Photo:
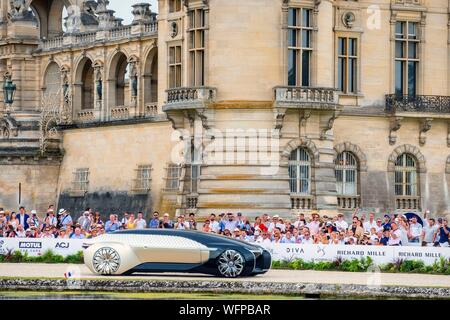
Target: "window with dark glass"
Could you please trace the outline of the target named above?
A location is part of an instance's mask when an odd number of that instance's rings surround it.
[[[182,71],[182,67],[181,46],[172,46],[170,47],[169,48],[169,88],[172,88],[181,87],[182,81],[182,77],[181,73]]]
[[[338,87],[339,91],[346,93],[357,93],[357,74],[358,52],[358,43],[356,38],[343,37],[339,37],[338,40]]]
[[[335,171],[337,191],[337,195],[357,195],[358,191],[358,187],[357,183],[358,179],[358,165],[357,161],[355,157],[351,152],[345,151],[338,155],[335,161]]]
[[[194,9],[189,12],[189,52],[190,74],[190,84],[193,86],[203,86],[205,81],[205,60],[205,40],[206,18],[205,10],[201,9]]]
[[[175,12],[181,11],[182,3],[181,5],[181,0],[169,0],[169,11],[170,13]]]
[[[398,95],[407,95],[412,96],[416,95],[417,91],[418,67],[419,62],[418,47],[420,42],[418,34],[418,26],[417,22],[402,21],[396,22],[395,31],[395,93]]]
[[[418,196],[417,185],[417,168],[415,159],[410,155],[405,153],[399,156],[396,161],[395,166],[395,194],[399,196]]]
[[[312,18],[311,9],[297,8],[290,8],[288,12],[288,86],[309,86],[310,82],[312,46]]]
[[[289,160],[288,165],[288,169],[290,185],[290,192],[296,194],[302,194],[306,195],[310,194],[311,176],[311,160],[308,152],[303,148],[297,148],[296,150],[292,151]]]

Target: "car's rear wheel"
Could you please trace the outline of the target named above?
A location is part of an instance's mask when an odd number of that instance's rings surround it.
[[[96,272],[100,274],[105,275],[113,274],[119,269],[120,265],[120,256],[118,252],[114,249],[110,247],[102,247],[95,252],[93,256],[93,266]]]
[[[217,261],[217,265],[219,274],[223,276],[232,278],[240,276],[244,270],[246,262],[242,254],[235,250],[230,249],[223,252],[219,257]]]

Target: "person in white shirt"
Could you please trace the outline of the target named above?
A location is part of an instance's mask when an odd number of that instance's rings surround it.
[[[340,214],[339,212],[337,221],[335,223],[336,229],[339,231],[346,231],[348,228],[348,223],[344,220],[344,216],[341,212]]]
[[[365,222],[364,223],[363,225],[364,229],[366,232],[370,232],[371,228],[376,227],[377,224],[375,219],[374,217],[374,213],[369,213],[369,220]]]
[[[384,229],[384,228],[382,224],[382,219],[378,218],[376,221],[375,229],[378,234],[379,231],[383,231]]]
[[[434,236],[437,231],[438,231],[439,227],[433,218],[428,218],[430,219],[424,219],[424,226],[422,229],[422,235],[421,233],[422,241],[422,246],[433,246],[434,244]]]
[[[270,234],[268,232],[264,232],[262,236],[262,241],[260,243],[263,245],[270,245],[271,243]]]
[[[216,221],[216,215],[213,213],[211,213],[209,219],[210,223],[210,227],[211,231],[215,233],[219,233],[220,231],[220,225],[218,221]]]
[[[293,223],[294,227],[297,228],[298,228],[305,225],[306,223],[305,218],[303,213],[300,213],[298,216],[297,220]]]
[[[409,241],[410,243],[419,244],[420,242],[420,238],[422,234],[422,225],[419,223],[418,222],[417,217],[413,216],[410,220],[410,234]]]
[[[185,221],[185,217],[182,213],[177,219],[177,222],[175,224],[175,229],[183,230],[187,230],[191,228],[190,227],[189,223]]]
[[[279,215],[275,215],[272,217],[272,221],[269,225],[268,229],[269,233],[271,233],[273,232],[275,228],[280,228],[280,229],[283,233],[285,229],[285,225],[284,224],[280,222]]]
[[[400,246],[401,244],[401,231],[399,230],[396,222],[392,222],[391,225],[390,238],[389,236],[388,245],[391,246]]]
[[[307,226],[311,235],[313,236],[317,234],[318,234],[320,226],[319,215],[318,213],[314,213],[313,212],[312,217],[313,220],[307,224]]]
[[[304,232],[303,236],[301,238],[301,243],[304,244],[313,244],[314,242],[312,238],[309,230],[307,228]]]
[[[143,214],[142,212],[138,212],[138,217],[135,221],[135,229],[145,229],[147,225],[147,223],[145,219],[143,219]]]

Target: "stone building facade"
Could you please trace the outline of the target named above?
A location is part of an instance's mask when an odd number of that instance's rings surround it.
[[[309,0],[160,0],[157,16],[146,3],[133,5],[134,21],[125,26],[108,7],[108,0],[14,0],[0,2],[0,73],[16,85],[14,103],[2,105],[0,149],[0,207],[14,208],[21,204],[44,211],[50,202],[77,212],[89,206],[103,212],[138,211],[196,212],[203,217],[211,212],[238,211],[251,216],[263,213],[288,215],[315,210],[331,213],[360,209],[381,212],[430,210],[441,216],[449,210],[450,152],[450,0],[383,0],[375,1]]]

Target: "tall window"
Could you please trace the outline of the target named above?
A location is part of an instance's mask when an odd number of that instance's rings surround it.
[[[169,48],[169,87],[172,88],[181,87],[182,79],[182,73],[181,75],[182,69],[182,53],[181,46],[172,46],[170,47]]]
[[[204,68],[205,46],[205,35],[206,19],[205,10],[201,9],[196,9],[189,12],[189,48],[190,70],[191,72],[190,77],[190,81],[192,86],[204,86]]]
[[[395,194],[401,196],[418,196],[417,185],[417,168],[415,159],[411,155],[407,154],[402,154],[397,158],[395,166]]]
[[[137,190],[150,190],[151,180],[151,174],[152,166],[150,165],[139,165],[137,169],[137,177],[135,181],[135,184],[134,189]]]
[[[88,191],[89,177],[89,169],[87,168],[81,168],[76,170],[74,173],[73,187],[73,191],[82,191],[86,192]]]
[[[288,86],[310,86],[312,44],[312,9],[296,8],[290,8],[288,12]]]
[[[303,148],[299,148],[293,151],[292,150],[289,160],[289,167],[288,167],[290,183],[290,192],[298,194],[310,194],[311,174],[311,164],[310,157],[307,151]]]
[[[338,155],[335,161],[335,174],[336,178],[337,190],[338,195],[357,195],[357,180],[358,164],[354,155],[350,152],[345,151]]]
[[[177,190],[179,186],[179,184],[181,169],[180,165],[174,164],[169,164],[166,169],[166,190]]]
[[[181,11],[181,0],[169,0],[169,12],[176,12]]]
[[[405,22],[396,22],[395,31],[395,93],[398,95],[407,95],[412,96],[416,95],[417,91],[418,68],[419,60],[418,51],[419,47],[418,24],[414,22],[403,21]]]
[[[342,37],[338,37],[338,87],[339,91],[346,93],[357,93],[357,63],[358,57],[357,38]]]
[[[197,193],[198,191],[198,186],[200,178],[201,159],[199,149],[195,148],[194,143],[192,142],[190,150],[191,154],[190,155],[190,167],[189,165],[190,173],[190,186],[189,184],[190,190],[188,190],[192,193]]]

